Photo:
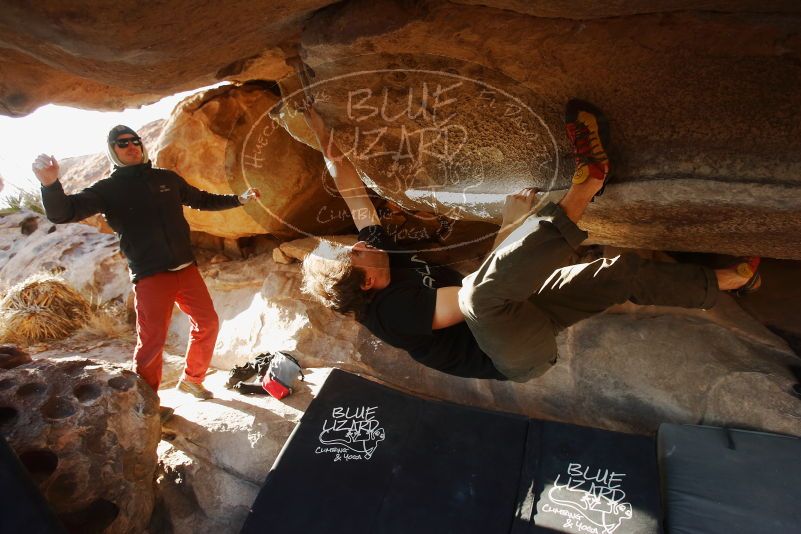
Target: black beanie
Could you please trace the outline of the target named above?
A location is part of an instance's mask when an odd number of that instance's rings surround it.
[[[123,125],[117,125],[110,130],[108,134],[107,141],[108,144],[112,144],[117,138],[119,136],[123,134],[130,134],[134,136],[139,137],[139,135],[134,130],[127,126]]]

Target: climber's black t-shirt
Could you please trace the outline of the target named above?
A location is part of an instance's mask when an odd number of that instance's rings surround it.
[[[462,285],[462,276],[451,269],[430,265],[413,252],[400,251],[382,227],[377,225],[364,228],[359,233],[359,239],[389,253],[390,269],[390,286],[374,293],[359,321],[377,337],[393,346],[408,351],[413,358],[424,365],[452,375],[475,378],[506,379],[493,365],[491,360],[479,347],[465,321],[443,329],[432,330],[432,325],[436,300],[436,288]]]

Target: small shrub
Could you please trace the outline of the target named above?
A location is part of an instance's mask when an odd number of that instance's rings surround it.
[[[48,274],[37,274],[8,289],[0,304],[0,342],[27,345],[40,341],[62,339],[70,335],[80,328],[87,324],[92,315],[90,303],[79,293],[67,284],[62,278]]]
[[[18,189],[15,193],[10,194],[0,201],[0,214],[14,213],[22,210],[26,210],[38,213],[44,215],[45,211],[39,193],[22,189]]]

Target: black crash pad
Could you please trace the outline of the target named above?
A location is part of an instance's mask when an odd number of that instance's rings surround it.
[[[769,433],[691,425],[662,424],[658,433],[658,453],[660,470],[664,484],[665,528],[671,533],[717,534],[801,533],[801,439]]]
[[[649,438],[549,422],[418,398],[334,369],[281,451],[251,510],[242,532],[375,534],[474,533],[485,534],[551,532],[621,534],[658,532],[659,498],[654,441]]]
[[[26,470],[4,438],[0,435],[0,533],[53,534],[66,533]]]

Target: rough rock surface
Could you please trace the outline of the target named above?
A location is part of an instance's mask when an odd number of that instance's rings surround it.
[[[501,194],[529,184],[556,190],[566,187],[573,165],[566,157],[561,108],[570,97],[584,98],[600,106],[611,120],[616,175],[605,196],[592,206],[584,223],[598,241],[626,246],[665,250],[692,250],[801,259],[801,242],[793,229],[800,223],[801,125],[793,118],[801,103],[797,83],[801,76],[801,39],[798,14],[775,16],[684,11],[576,21],[565,18],[540,18],[504,10],[439,2],[406,3],[379,0],[341,3],[315,15],[304,30],[302,43],[307,62],[315,69],[319,108],[346,152],[355,148],[359,168],[375,183],[378,193],[406,207],[461,211],[461,216],[497,220]]]
[[[453,0],[454,3],[487,6],[539,17],[548,17],[578,19],[587,19],[630,16],[644,14],[693,10],[729,13],[745,12],[750,13],[799,13],[798,4],[790,0],[780,0],[767,3],[756,0],[653,0],[647,3],[615,0],[596,1],[592,0],[582,0],[571,2],[569,6],[544,0]]]
[[[279,265],[263,257],[211,266],[203,271],[222,323],[212,365],[227,370],[263,351],[286,350],[298,356],[304,367],[338,367],[366,374],[411,391],[457,402],[537,417],[643,433],[653,432],[662,421],[743,426],[801,435],[801,403],[789,392],[796,381],[790,368],[801,362],[785,343],[747,315],[729,296],[723,294],[717,307],[709,312],[650,307],[622,307],[574,326],[558,337],[560,360],[544,377],[522,384],[459,379],[422,367],[404,353],[379,341],[354,321],[337,315],[313,303],[299,292],[300,278],[297,265]],[[186,318],[174,317],[172,329],[177,338],[186,334]],[[748,403],[743,403],[740,393],[750,390]]]
[[[216,212],[202,212],[185,207],[185,215],[193,229],[228,238],[267,233],[280,237],[296,237],[300,235],[339,231],[350,226],[350,218],[346,207],[325,170],[322,158],[318,152],[297,142],[267,115],[280,98],[263,84],[247,84],[242,86],[225,86],[193,96],[179,104],[164,129],[156,159],[158,166],[176,171],[191,184],[203,190],[223,194],[240,193],[249,187],[259,187],[262,197],[239,209]]]
[[[651,249],[696,250],[801,259],[801,245],[794,231],[799,219],[799,123],[793,119],[800,103],[796,80],[801,79],[800,13],[797,3],[711,0],[658,2],[644,7],[640,2],[580,2],[569,7],[544,2],[466,0],[461,2],[378,0],[344,2],[320,9],[331,2],[316,0],[286,5],[237,3],[227,9],[225,30],[215,23],[214,6],[169,5],[170,17],[161,6],[136,14],[141,23],[136,32],[122,24],[126,9],[110,12],[88,7],[67,10],[52,1],[34,7],[3,6],[3,80],[0,99],[7,114],[23,113],[44,100],[82,100],[81,104],[101,106],[104,98],[118,104],[127,92],[131,103],[149,99],[153,93],[200,85],[213,79],[279,79],[289,72],[281,57],[290,54],[304,22],[301,45],[307,61],[318,71],[317,82],[345,74],[318,100],[322,111],[344,145],[354,145],[354,127],[359,123],[362,150],[393,153],[411,157],[392,160],[392,153],[359,162],[382,195],[408,208],[435,210],[461,217],[497,221],[502,195],[522,185],[565,188],[572,164],[564,158],[561,106],[571,96],[586,98],[601,106],[610,117],[616,146],[616,180],[585,220],[595,240]],[[441,93],[439,105],[454,94],[456,114],[448,123],[431,120],[438,108],[440,120],[450,116],[449,107],[436,105],[436,99],[428,99],[429,112],[413,119],[395,116],[412,90],[413,110],[419,111],[423,78],[429,79],[432,91],[442,79],[462,76],[465,87]],[[348,90],[372,90],[376,99],[387,88],[389,114],[366,120],[365,113],[378,102],[367,100],[349,108],[343,98]],[[450,148],[429,135],[449,134]],[[371,77],[350,77],[354,72],[382,70]],[[438,75],[411,74],[410,70],[433,69]],[[421,129],[430,136],[420,149]],[[379,143],[377,127],[388,126]],[[104,24],[96,25],[98,12],[104,12]]]
[[[25,466],[60,519],[73,532],[137,533],[144,530],[153,509],[155,495],[153,481],[156,465],[156,450],[160,433],[157,398],[149,387],[133,373],[114,366],[85,359],[75,358],[61,361],[41,360],[10,370],[0,372],[0,429]]]
[[[203,402],[173,390],[160,393],[163,404],[174,407],[175,415],[165,424],[165,438],[159,445],[159,468],[157,484],[166,509],[168,520],[175,534],[192,533],[202,531],[220,533],[239,532],[260,487],[285,442],[329,373],[331,369],[315,369],[308,373],[305,381],[297,383],[294,394],[281,401],[268,396],[246,396],[224,389],[225,373],[215,373],[207,378],[206,384],[215,394],[215,400]]]
[[[759,269],[763,280],[760,290],[748,295],[741,300],[741,304],[746,311],[768,327],[772,331],[787,341],[797,354],[801,357],[801,322],[798,311],[801,307],[801,285],[797,284],[801,276],[801,264],[792,261],[763,259]],[[799,370],[799,381],[801,381],[801,370]]]
[[[92,298],[101,303],[114,299],[124,302],[131,290],[127,265],[119,250],[116,237],[99,232],[96,228],[81,224],[54,225],[40,215],[22,210],[16,213],[0,216],[0,288],[9,287],[35,273],[44,271],[57,273],[88,298]]]
[[[31,6],[15,2],[3,4],[0,14],[0,96],[0,112],[9,115],[24,115],[44,103],[50,102],[113,110],[154,101],[160,96],[206,85],[222,80],[279,79],[289,71],[282,60],[286,50],[294,45],[305,21],[317,11],[334,2],[328,0],[228,2],[224,14],[225,24],[220,24],[219,6],[187,0],[152,6],[145,12],[128,5],[112,11],[103,3],[89,3],[68,7],[51,0]],[[754,19],[762,14],[796,15],[799,11],[797,3],[790,0],[775,0],[771,2],[707,0],[662,1],[645,4],[631,0],[603,2],[581,1],[565,5],[551,2],[519,0],[457,0],[462,4],[476,4],[490,14],[474,20],[478,25],[495,11],[505,10],[518,16],[582,19],[632,18],[644,14],[694,10],[712,14],[736,14]],[[397,3],[407,11],[417,15],[420,2],[406,0]],[[383,19],[364,17],[361,25],[370,26]]]
[[[55,0],[46,0],[33,5],[15,2],[4,3],[0,10],[0,114],[23,115],[48,102],[103,109],[117,109],[152,102],[163,96],[225,80],[278,79],[288,72],[279,47],[297,41],[297,35],[309,14],[329,4],[331,0],[272,1],[268,0],[226,2],[224,11],[219,4],[186,0],[152,5],[145,9],[133,4],[114,6],[95,1],[72,6]]]
[[[612,122],[616,176],[606,195],[592,206],[584,222],[596,241],[638,248],[756,254],[779,258],[801,259],[801,241],[798,237],[801,129],[796,117],[801,95],[796,89],[801,75],[801,7],[788,0],[770,2],[705,0],[670,2],[580,2],[569,5],[517,0],[410,1],[396,0],[307,1],[290,5],[259,2],[227,4],[225,25],[216,24],[216,8],[186,2],[137,13],[137,31],[123,24],[128,7],[113,12],[95,5],[68,9],[49,1],[32,8],[9,5],[2,7],[0,110],[8,114],[24,113],[44,100],[79,101],[84,106],[142,102],[157,92],[169,92],[219,79],[279,80],[290,71],[282,61],[300,41],[303,56],[317,72],[318,106],[344,148],[356,148],[357,164],[380,194],[411,210],[423,209],[454,217],[497,222],[503,194],[529,184],[558,191],[566,187],[572,167],[562,131],[562,106],[570,96],[588,99],[603,108]],[[295,119],[282,121],[301,139],[310,140]]]
[[[0,369],[10,369],[26,363],[30,363],[32,361],[29,354],[15,345],[0,345]]]

